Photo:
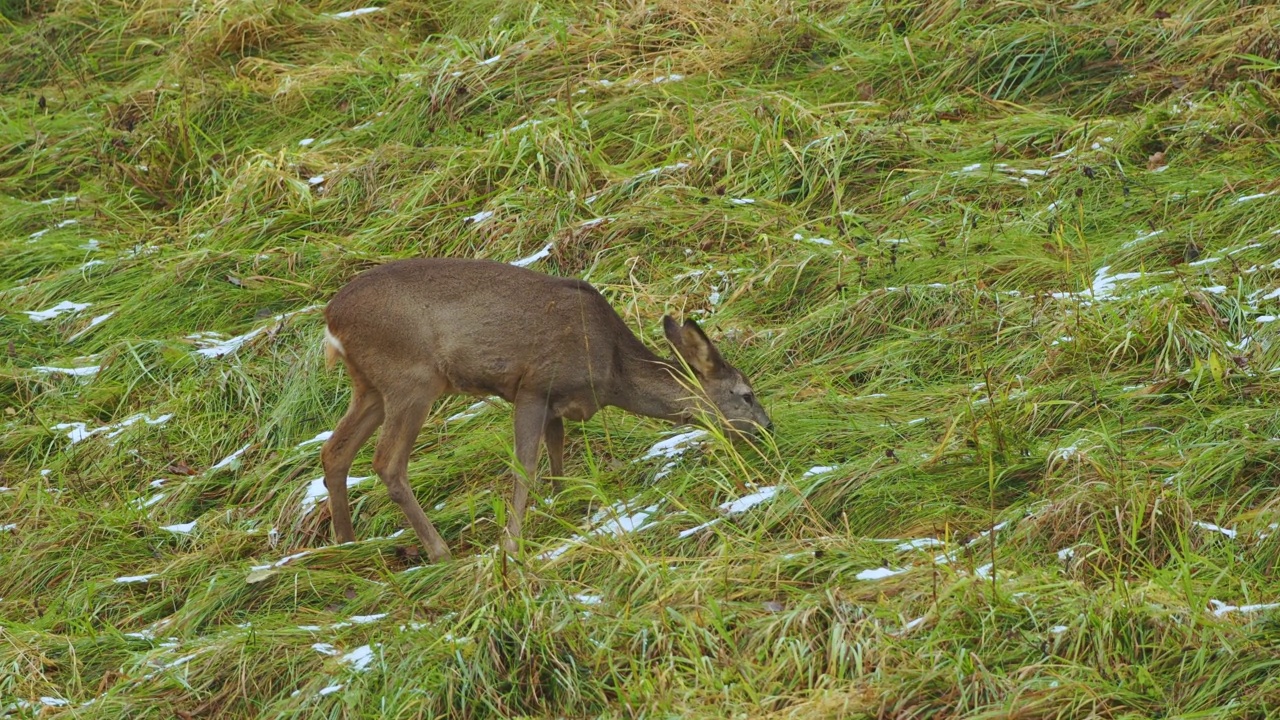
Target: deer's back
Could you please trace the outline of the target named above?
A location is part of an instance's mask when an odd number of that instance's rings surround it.
[[[345,357],[378,386],[380,375],[391,381],[390,373],[446,377],[449,392],[498,395],[511,401],[520,389],[543,384],[554,395],[575,394],[607,380],[616,372],[620,354],[631,352],[640,344],[600,293],[584,281],[547,275],[493,261],[454,259],[412,259],[393,262],[362,273],[333,297],[325,312],[329,330],[343,345]]]

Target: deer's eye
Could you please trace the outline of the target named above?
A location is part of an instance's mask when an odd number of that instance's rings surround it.
[[[753,393],[747,392],[742,395],[742,399],[748,404],[752,404],[754,402],[754,398]]]

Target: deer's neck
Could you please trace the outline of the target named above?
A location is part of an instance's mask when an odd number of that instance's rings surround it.
[[[641,353],[635,353],[624,356],[620,369],[619,385],[610,404],[632,413],[644,416],[679,422],[687,418],[692,403],[690,390],[677,379],[681,374],[677,361],[661,358],[646,349]]]

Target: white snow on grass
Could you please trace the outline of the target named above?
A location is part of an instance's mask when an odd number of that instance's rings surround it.
[[[161,525],[160,529],[176,534],[190,534],[196,527],[197,521],[190,521],[192,522],[162,526]]]
[[[838,466],[813,466],[803,473],[802,477],[810,477],[828,473],[838,469]]]
[[[901,543],[895,546],[895,549],[900,552],[904,552],[912,550],[933,548],[945,546],[945,542],[935,538],[929,537],[925,538],[920,538]]]
[[[988,563],[975,570],[975,575],[981,579],[989,579],[992,577],[993,563]]]
[[[574,594],[574,599],[583,604],[592,605],[598,605],[603,602],[603,598],[598,595],[583,593],[579,594]]]
[[[671,472],[677,464],[680,456],[689,449],[701,443],[709,434],[706,430],[696,429],[670,436],[651,446],[645,454],[632,462],[639,462],[659,458],[666,458],[670,460],[661,466],[654,477],[655,481],[663,478]]]
[[[1276,191],[1269,191],[1271,192],[1266,192],[1248,195],[1239,197],[1234,200],[1232,204],[1238,204],[1268,197],[1276,194]]]
[[[484,66],[488,66],[493,64],[497,62],[501,59],[501,55],[496,55],[481,61],[477,61],[477,65]]]
[[[489,211],[485,210],[463,218],[463,221],[472,223],[479,224],[491,218],[495,215],[495,211]]]
[[[339,661],[350,665],[353,671],[362,672],[368,670],[374,658],[373,648],[369,645],[363,645],[343,655]]]
[[[68,343],[73,342],[115,315],[115,310],[104,314],[93,317],[86,326],[66,339]],[[101,261],[95,261],[101,264]]]
[[[311,145],[315,142],[315,138],[305,138],[302,140],[300,140],[298,144],[303,147],[306,147]]]
[[[132,501],[132,506],[136,509],[145,509],[158,503],[166,497],[166,493],[156,493],[147,498],[138,498]]]
[[[323,697],[337,692],[342,690],[344,686],[343,684],[334,684],[325,687],[318,691],[317,696]]]
[[[318,185],[324,183],[326,179],[324,175],[317,175],[308,178],[308,184],[313,186]]]
[[[451,422],[459,422],[467,420],[474,417],[484,410],[488,404],[488,400],[480,400],[465,409],[446,418],[446,423]]]
[[[533,263],[549,256],[554,246],[554,243],[547,243],[542,249],[528,256],[513,261],[509,264],[519,267],[527,267]]]
[[[323,307],[320,305],[312,305],[297,310],[275,315],[270,323],[249,331],[241,335],[222,340],[222,334],[208,331],[191,334],[186,338],[194,341],[199,348],[195,351],[199,355],[210,358],[217,358],[233,353],[252,339],[264,333],[276,324],[296,315],[308,312]]]
[[[310,647],[317,652],[323,655],[332,656],[337,656],[343,653],[330,643],[315,643]]]
[[[39,698],[40,703],[49,707],[60,707],[69,705],[69,701],[61,698],[47,696],[43,696]]]
[[[732,204],[739,205],[748,205],[753,204],[757,201],[751,198],[731,198],[730,201]]]
[[[1220,617],[1229,613],[1235,612],[1244,613],[1254,613],[1273,609],[1280,607],[1280,603],[1260,604],[1253,604],[1242,606],[1236,606],[1225,603],[1215,599],[1210,599],[1210,603],[1213,607],[1212,611],[1214,615]]]
[[[1077,444],[1058,448],[1051,452],[1047,458],[1051,461],[1066,461],[1074,457],[1080,452]]]
[[[1144,241],[1162,234],[1166,231],[1162,229],[1158,229],[1150,232],[1137,231],[1137,237],[1125,243],[1121,247],[1121,249],[1128,249]]]
[[[0,525],[0,532],[10,532],[16,529],[17,525],[14,523],[7,523],[9,524]]]
[[[208,472],[214,472],[230,465],[238,459],[245,451],[251,447],[251,443],[248,443],[224,458],[209,468]]]
[[[355,9],[331,14],[327,16],[336,19],[348,19],[382,11],[383,7],[363,7]]]
[[[59,197],[60,198],[51,198],[39,201],[39,204],[44,205],[50,205],[60,203],[70,203],[78,201],[78,196],[70,195]]]
[[[108,439],[114,439],[127,428],[139,422],[143,422],[148,425],[162,425],[172,418],[172,414],[166,414],[155,418],[142,414],[135,414],[115,423],[89,430],[84,422],[60,423],[53,426],[54,430],[66,430],[72,445],[103,432]]]
[[[552,560],[562,555],[575,545],[585,541],[591,537],[605,535],[621,536],[625,534],[637,532],[651,526],[659,506],[656,504],[632,513],[625,502],[619,502],[597,512],[592,519],[593,523],[608,519],[583,535],[576,535],[563,545],[555,549],[543,553],[540,557],[545,560]]]
[[[349,620],[352,624],[359,625],[374,623],[387,617],[387,613],[376,613],[378,614],[350,616]]]
[[[800,233],[793,233],[793,240],[809,242],[815,244],[827,246],[833,245],[832,241],[826,238],[820,237],[806,237]]]
[[[325,431],[318,434],[314,437],[308,440],[303,441],[294,446],[297,448],[302,448],[310,445],[324,443],[333,435],[332,431]]]
[[[727,502],[720,506],[720,510],[726,514],[731,516],[745,512],[755,506],[771,499],[777,494],[777,486],[769,486],[761,488],[757,491],[733,501]]]
[[[42,374],[65,374],[71,376],[82,378],[92,377],[100,371],[100,366],[89,366],[73,368],[68,368],[52,366],[36,366],[31,368],[34,372]]]
[[[259,571],[282,567],[296,560],[311,554],[310,550],[305,550],[287,556],[271,563],[260,565],[251,566],[251,571]]]
[[[1254,319],[1256,323],[1268,323],[1273,322],[1277,320],[1277,316],[1271,315],[1262,315]]]
[[[128,584],[145,583],[158,576],[158,574],[143,574],[145,575],[129,576],[123,576],[115,578],[114,582],[120,584]]]
[[[33,322],[43,322],[67,313],[72,313],[81,311],[91,306],[91,303],[79,303],[68,301],[63,301],[43,311],[24,311]]]
[[[1229,538],[1233,539],[1237,537],[1237,531],[1233,529],[1225,528],[1219,526],[1215,524],[1199,521],[1194,521],[1193,524],[1205,530],[1222,534]]]
[[[1055,625],[1049,628],[1049,632],[1056,635],[1060,634],[1068,630],[1068,626],[1062,625]]]
[[[855,575],[855,579],[869,581],[879,580],[905,573],[909,570],[909,568],[895,569],[884,567],[862,570]]]
[[[310,513],[321,502],[328,499],[329,495],[323,476],[310,481],[307,485],[306,492],[300,503],[301,514],[304,516]],[[367,476],[356,477],[348,476],[346,483],[347,488],[349,489],[373,477]]]

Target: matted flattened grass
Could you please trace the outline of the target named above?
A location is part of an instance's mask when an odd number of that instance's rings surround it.
[[[64,1],[0,6],[0,693],[0,716],[221,717],[1267,717],[1280,702],[1277,613],[1280,314],[1280,38],[1275,7],[1215,1],[1189,4],[908,1],[580,3],[576,1],[346,4]],[[344,375],[323,369],[321,306],[354,274],[391,259],[425,255],[486,257],[592,281],[647,343],[662,347],[661,314],[697,318],[764,398],[778,433],[754,447],[609,411],[569,428],[562,492],[536,487],[520,558],[496,553],[513,463],[510,408],[498,401],[452,398],[433,410],[409,466],[412,485],[458,559],[429,567],[362,450],[349,480],[358,543],[333,545],[318,451],[349,398]]]

